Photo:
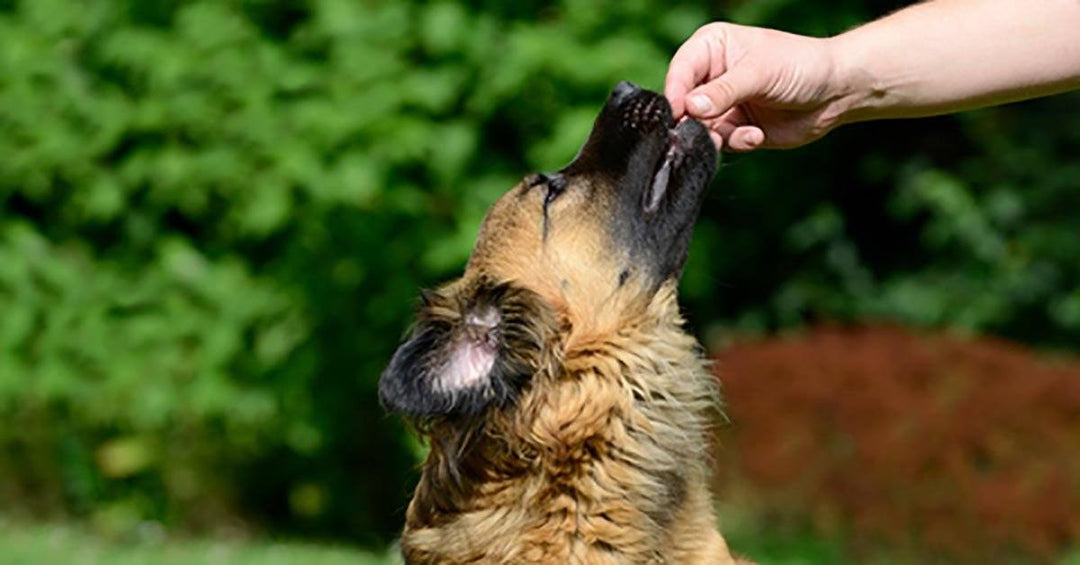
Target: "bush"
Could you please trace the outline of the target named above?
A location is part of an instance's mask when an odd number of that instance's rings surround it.
[[[622,78],[658,86],[669,50],[707,16],[695,9],[640,2],[601,6],[576,1],[555,7],[410,2],[360,3],[345,0],[218,2],[29,0],[0,6],[0,311],[0,506],[89,516],[106,529],[123,531],[143,519],[201,528],[234,527],[235,522],[381,541],[394,533],[410,487],[416,449],[376,404],[376,378],[404,329],[416,290],[459,271],[487,205],[528,171],[555,167],[571,158],[610,86]]]
[[[764,512],[790,521],[809,520],[820,532],[845,532],[864,553],[881,541],[892,550],[921,550],[921,562],[936,562],[938,553],[974,563],[1005,563],[1025,557],[1041,562],[1080,541],[1080,387],[1080,362],[1072,358],[1041,359],[1027,349],[1002,340],[951,335],[921,335],[891,327],[871,326],[845,329],[827,326],[794,336],[736,345],[718,357],[734,429],[723,488],[731,488],[734,479],[750,485]]]
[[[844,2],[824,11],[817,2],[750,0],[704,5],[688,1],[560,2],[281,0],[214,1],[0,0],[0,397],[0,506],[91,518],[108,530],[124,530],[145,519],[195,527],[257,527],[383,542],[398,529],[419,449],[377,405],[374,383],[406,325],[415,291],[459,273],[486,207],[526,172],[556,168],[572,158],[612,84],[624,79],[659,88],[673,49],[701,23],[722,17],[816,34],[833,33],[899,6],[900,2]],[[894,318],[928,326],[964,325],[1044,344],[1071,345],[1080,337],[1080,244],[1075,206],[1080,170],[1071,160],[1080,142],[1075,96],[950,118],[849,127],[804,150],[734,157],[722,168],[693,245],[682,291],[694,324],[710,337],[770,331],[823,318]]]

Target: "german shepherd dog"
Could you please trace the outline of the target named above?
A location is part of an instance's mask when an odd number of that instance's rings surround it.
[[[624,82],[614,88],[577,157],[560,172],[530,175],[499,199],[487,213],[463,277],[423,296],[414,328],[381,377],[380,398],[386,409],[404,414],[430,442],[430,450],[408,511],[401,545],[408,565],[507,564],[722,564],[735,562],[717,530],[709,486],[708,427],[718,405],[717,385],[694,338],[684,330],[675,292],[704,192],[715,171],[717,154],[704,126],[690,119],[676,125],[665,97]]]

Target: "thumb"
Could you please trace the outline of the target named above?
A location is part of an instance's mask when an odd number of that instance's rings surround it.
[[[733,107],[746,101],[761,93],[764,88],[764,83],[759,72],[744,65],[736,67],[726,72],[715,79],[691,91],[686,97],[687,111],[691,116],[701,119],[713,118],[722,115]]]

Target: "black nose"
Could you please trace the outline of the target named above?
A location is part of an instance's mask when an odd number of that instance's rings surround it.
[[[620,81],[613,89],[611,95],[611,101],[617,106],[622,104],[626,100],[641,90],[639,87],[627,81]]]

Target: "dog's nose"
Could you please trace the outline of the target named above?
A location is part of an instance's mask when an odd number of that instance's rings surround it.
[[[613,89],[611,96],[612,102],[617,106],[622,104],[622,103],[641,90],[639,87],[627,81],[620,81]]]

